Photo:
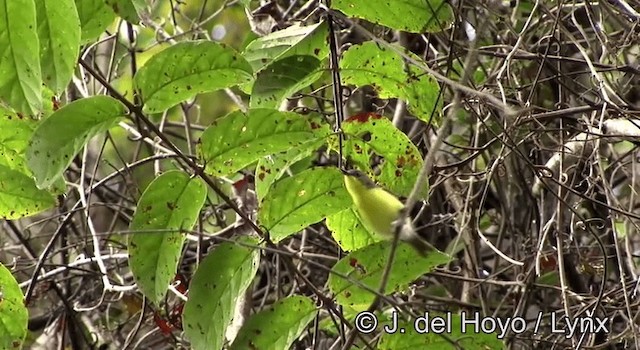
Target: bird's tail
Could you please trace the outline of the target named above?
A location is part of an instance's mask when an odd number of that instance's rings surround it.
[[[409,244],[422,256],[426,256],[430,250],[435,250],[437,249],[423,239],[416,231],[411,219],[408,216],[400,229],[400,234],[399,239]]]

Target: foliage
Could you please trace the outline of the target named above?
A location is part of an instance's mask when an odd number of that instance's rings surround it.
[[[180,229],[193,227],[204,204],[206,197],[206,185],[198,178],[191,178],[183,172],[177,171],[169,171],[157,177],[145,190],[138,202],[130,227],[136,234],[129,237],[128,247],[130,266],[138,286],[146,297],[154,303],[159,304],[165,296],[169,283],[173,281],[184,241]]]
[[[27,328],[28,314],[27,309],[23,303],[23,295],[15,279],[9,270],[4,265],[0,264],[0,330],[2,335],[0,338],[0,346],[4,349],[19,349],[22,345],[27,332]]]
[[[0,348],[146,348],[242,349],[339,348],[407,349],[425,347],[479,349],[535,347],[541,344],[605,347],[614,342],[639,345],[631,305],[638,291],[628,281],[637,274],[637,167],[638,47],[633,25],[640,17],[626,2],[551,4],[532,2],[409,0],[387,1],[339,0],[326,1],[0,0],[0,219]],[[407,203],[402,214],[410,217],[417,234],[434,247],[422,256],[407,243],[367,231],[344,184],[343,169],[359,169],[375,183]],[[605,319],[609,332],[569,336],[552,331],[586,319]],[[447,321],[447,332],[422,332],[414,327],[426,312]],[[462,332],[469,312],[483,317],[481,332]],[[367,331],[362,316],[378,317]],[[403,330],[389,333],[391,322]]]

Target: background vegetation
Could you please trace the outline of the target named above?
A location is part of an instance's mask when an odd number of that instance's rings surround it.
[[[104,348],[287,349],[521,348],[638,347],[638,186],[639,87],[638,2],[495,1],[235,0],[0,0],[0,218],[0,348]],[[356,214],[337,166],[346,164],[364,171],[381,186],[406,200],[419,234],[437,248],[422,257],[404,243],[383,239],[366,231]],[[452,330],[443,334],[414,332],[413,322],[428,311],[431,317],[450,314]],[[477,333],[461,333],[462,311],[511,324]],[[362,311],[374,312],[381,323],[369,335],[354,328]],[[384,332],[396,314],[405,333]],[[594,327],[569,334],[576,322]]]

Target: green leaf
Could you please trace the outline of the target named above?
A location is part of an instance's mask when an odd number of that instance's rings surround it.
[[[45,190],[38,189],[33,179],[24,173],[10,168],[4,165],[0,165],[0,219],[17,219],[26,216],[34,215],[55,205],[55,200],[49,192]]]
[[[254,69],[254,71],[258,71],[265,67],[269,66],[273,61],[280,60],[290,56],[295,56],[299,55],[316,57],[320,62],[328,56],[328,47],[327,42],[328,28],[325,22],[321,22],[310,26],[304,26],[294,25],[283,30],[277,31],[257,39],[248,44],[243,53],[243,55]]]
[[[287,98],[318,80],[322,74],[320,67],[321,63],[316,57],[310,56],[290,56],[274,62],[264,69],[257,73],[257,77],[252,89],[250,104],[250,108],[279,108],[283,101]]]
[[[264,157],[258,160],[256,167],[255,184],[256,193],[258,201],[262,200],[268,192],[272,185],[282,177],[289,169],[292,165],[305,158],[310,156],[314,150],[320,147],[324,140],[319,140],[313,144],[309,144],[302,149],[294,148],[269,156]]]
[[[74,0],[37,0],[36,4],[38,25],[38,34],[40,41],[40,61],[44,83],[57,94],[61,93],[65,89],[72,77],[79,53],[81,29],[80,24]]]
[[[229,87],[247,82],[252,78],[252,69],[248,62],[232,49],[220,44],[209,41],[190,41],[179,43],[168,48],[155,55],[136,73],[134,81],[144,100],[144,111],[150,113],[161,112],[200,93],[207,92]]]
[[[231,113],[217,120],[203,132],[198,147],[198,154],[206,166],[205,171],[210,174],[218,176],[226,176],[244,168],[262,157],[295,148],[301,151],[309,147],[313,147],[317,145],[314,141],[325,138],[330,132],[329,127],[318,117],[304,117],[298,114],[290,112],[281,112],[269,109],[255,109],[247,111],[247,114],[237,111]]]
[[[12,274],[4,265],[0,264],[0,349],[21,349],[25,337],[27,333],[28,311],[24,303],[24,298],[19,286]]]
[[[35,121],[28,118],[20,117],[15,113],[0,106],[0,218],[9,219],[14,219],[35,214],[52,207],[55,203],[53,196],[47,191],[38,189],[26,164],[25,153],[27,146],[36,125]]]
[[[189,298],[184,307],[183,320],[183,326],[186,337],[190,340],[193,349],[221,349],[224,342],[225,331],[233,317],[234,308],[239,298],[249,286],[256,275],[260,258],[259,250],[244,247],[230,243],[222,243],[202,261],[191,282],[189,290]]]
[[[140,21],[134,0],[105,0],[107,5],[119,16],[128,22],[132,24],[136,24],[140,22]]]
[[[121,117],[127,114],[127,109],[122,103],[108,96],[96,96],[75,101],[59,109],[39,124],[30,141],[27,151],[27,162],[35,177],[39,189],[48,187],[61,177],[63,172],[71,163],[74,157],[92,137],[106,131],[117,123]]]
[[[447,28],[453,20],[453,12],[444,0],[406,0],[384,1],[352,0],[333,0],[331,3],[332,7],[351,17],[356,17],[366,19],[367,21],[387,26],[391,28],[415,33],[432,32],[438,32]]]
[[[0,48],[2,52],[2,59],[0,59],[0,100],[19,112],[34,115],[42,108],[41,82],[41,75],[39,55],[39,42],[36,30],[36,12],[33,0],[0,0]]]
[[[10,110],[0,106],[0,165],[4,165],[10,169],[17,170],[31,176],[31,173],[26,164],[25,153],[28,143],[36,127],[36,122],[29,118],[21,117]]]
[[[314,302],[309,298],[302,296],[294,295],[277,301],[268,308],[254,315],[246,321],[229,350],[255,349],[268,350],[272,349],[274,350],[289,349],[294,341],[300,336],[308,324],[314,319],[316,312],[316,308]]]
[[[382,350],[415,349],[424,349],[426,348],[448,350],[463,349],[505,349],[503,341],[497,338],[498,333],[485,333],[468,323],[463,327],[461,315],[449,313],[443,314],[432,312],[426,312],[417,319],[410,323],[403,321],[398,322],[398,329],[403,329],[404,331],[392,333],[384,332],[378,345],[377,349]],[[444,332],[447,336],[449,340],[445,339],[442,335],[436,333],[434,328],[430,326],[427,322],[433,322],[432,325],[443,324],[448,327]],[[473,320],[475,316],[469,313],[465,313],[465,320]],[[456,346],[449,341],[456,342]]]
[[[81,24],[81,40],[82,44],[89,43],[102,34],[106,29],[116,18],[116,16],[112,9],[106,4],[105,0],[75,0],[77,11]]]
[[[382,187],[399,196],[408,196],[414,185],[423,162],[420,152],[404,133],[397,129],[389,120],[378,115],[370,114],[365,120],[353,118],[343,123],[343,132],[347,135],[343,144],[343,155],[360,169],[379,182]],[[371,167],[371,160],[379,157],[383,160],[374,173]],[[428,193],[428,185],[419,193],[422,197]]]
[[[625,238],[627,235],[627,227],[625,221],[618,219],[614,219],[613,231],[616,233],[617,237],[621,238]]]
[[[326,218],[326,226],[331,232],[333,237],[343,251],[349,251],[357,250],[366,246],[385,240],[385,238],[372,233],[366,229],[358,216],[351,207],[348,209],[331,215]]]
[[[133,5],[138,13],[147,12],[149,12],[149,8],[151,4],[148,2],[154,0],[131,0],[133,4]]]
[[[342,173],[336,168],[319,168],[309,169],[291,177],[285,178],[275,183],[260,204],[259,219],[260,223],[268,229],[272,241],[277,242],[300,230],[305,227],[318,222],[330,215],[348,208],[352,202],[350,197],[344,186]]]
[[[433,115],[440,115],[442,110],[442,98],[438,99],[440,89],[437,81],[427,74],[419,71],[416,67],[411,66],[408,73],[402,57],[389,48],[380,47],[374,42],[370,41],[350,47],[344,54],[340,62],[341,76],[344,83],[359,86],[371,85],[377,92],[379,97],[384,99],[395,98],[404,99],[410,112],[423,121],[429,122]],[[420,62],[421,59],[402,48],[397,48],[412,56]]]
[[[157,305],[161,302],[165,295],[169,285],[175,276],[184,241],[184,237],[180,229],[190,230],[194,225],[207,196],[207,187],[200,178],[192,178],[187,174],[178,170],[167,172],[159,176],[147,187],[139,201],[129,229],[134,233],[128,241],[129,263],[137,284],[144,295]]]
[[[543,273],[540,277],[536,278],[536,284],[543,285],[547,285],[556,287],[560,287],[561,285],[559,275],[557,271],[548,271],[550,272]],[[555,269],[558,266],[554,266]]]
[[[375,294],[371,292],[378,290],[384,269],[387,264],[392,242],[382,241],[353,252],[336,263],[332,269],[332,273],[329,277],[328,284],[330,289],[336,296],[336,301],[341,305],[351,311],[357,312],[366,310],[375,298]],[[409,245],[401,241],[397,247],[396,253],[384,294],[387,295],[392,293],[405,291],[410,283],[422,275],[433,270],[438,266],[449,262],[450,256],[438,251],[429,251],[425,257],[421,256]],[[353,282],[358,281],[372,291],[370,291]],[[334,273],[350,276],[348,280]]]

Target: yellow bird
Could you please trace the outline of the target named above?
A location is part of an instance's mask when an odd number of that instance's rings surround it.
[[[357,213],[365,227],[369,231],[387,239],[392,239],[394,234],[393,230],[395,222],[398,220],[402,211],[405,207],[397,197],[378,186],[367,176],[358,170],[343,170],[345,187],[352,198]],[[432,246],[425,241],[417,234],[410,218],[406,217],[400,228],[399,239],[408,243],[414,247],[421,255],[425,255]]]

